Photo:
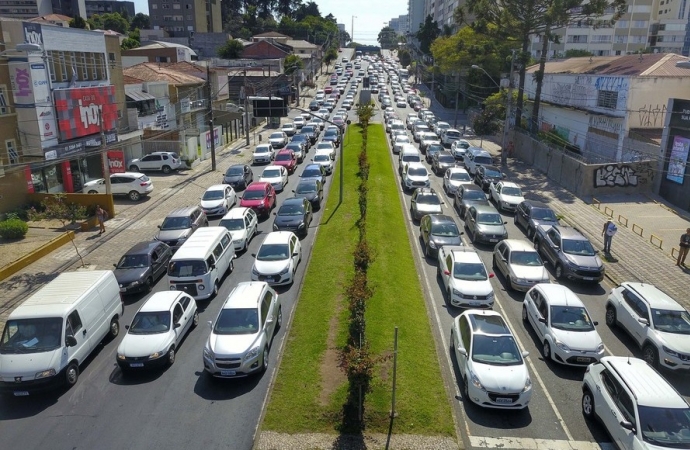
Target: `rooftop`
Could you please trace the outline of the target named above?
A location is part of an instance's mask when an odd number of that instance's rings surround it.
[[[676,77],[690,75],[690,69],[676,67],[676,63],[689,61],[687,57],[671,53],[657,53],[655,54],[646,54],[615,56],[581,57],[570,58],[563,60],[554,60],[546,62],[545,73],[552,74],[586,74],[620,76],[653,77]],[[539,68],[539,64],[527,67],[527,73],[535,73]]]
[[[138,64],[124,69],[122,75],[142,81],[139,82],[150,81],[166,81],[171,85],[175,86],[194,85],[198,85],[206,83],[203,79],[174,69],[157,63],[151,63],[147,62]]]

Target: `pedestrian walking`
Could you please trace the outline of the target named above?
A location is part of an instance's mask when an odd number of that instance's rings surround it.
[[[611,250],[611,244],[613,236],[617,233],[617,227],[613,221],[608,220],[604,225],[602,232],[602,236],[604,236],[604,250],[605,254],[610,254]]]
[[[679,248],[679,253],[676,265],[679,266],[685,266],[685,260],[690,249],[690,228],[688,228],[685,233],[681,235],[680,239]]]
[[[98,205],[96,205],[96,215],[99,225],[100,230],[99,234],[105,233],[105,229],[104,222],[107,218],[107,212]]]

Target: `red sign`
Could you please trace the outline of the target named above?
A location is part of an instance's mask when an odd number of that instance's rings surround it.
[[[109,173],[123,173],[126,171],[125,166],[125,160],[124,151],[119,150],[107,151],[107,157],[109,165]]]
[[[31,169],[28,165],[26,165],[24,171],[25,177],[27,184],[27,192],[30,193],[35,193],[35,189],[34,187]]]
[[[117,108],[114,85],[105,86],[54,90],[55,101],[60,140],[64,141],[95,134],[117,128]]]

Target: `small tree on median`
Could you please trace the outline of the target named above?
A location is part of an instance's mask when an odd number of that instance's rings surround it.
[[[87,216],[87,208],[82,205],[67,202],[65,194],[56,194],[43,200],[42,204],[43,210],[39,212],[33,209],[29,213],[29,220],[58,220],[64,229],[67,225],[86,218]],[[70,239],[80,260],[82,268],[86,265],[74,240],[74,234],[70,233]]]

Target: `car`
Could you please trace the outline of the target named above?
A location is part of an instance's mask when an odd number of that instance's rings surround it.
[[[395,138],[393,142],[392,150],[394,154],[399,154],[402,149],[404,143],[405,144],[411,144],[409,137],[405,134],[402,135],[399,135],[395,136]]]
[[[524,200],[520,187],[515,183],[503,181],[499,181],[499,182],[491,184],[489,188],[489,196],[494,202],[498,209],[511,212],[515,212],[518,205],[522,203]],[[488,166],[484,166],[485,169]]]
[[[282,325],[282,307],[279,295],[266,282],[239,282],[228,296],[214,321],[210,323],[211,331],[203,350],[204,371],[216,378],[237,378],[266,372],[269,362],[269,354],[275,335]]]
[[[401,108],[406,108],[407,106],[407,104],[404,98],[402,97],[398,97],[396,100],[396,107]]]
[[[525,361],[530,352],[520,350],[512,331],[503,317],[497,312],[472,309],[464,312],[454,319],[451,331],[451,344],[459,373],[462,379],[464,400],[485,408],[506,409],[523,409],[528,406],[532,396],[532,382]]]
[[[242,251],[246,251],[251,240],[257,233],[258,229],[258,218],[256,213],[253,209],[245,207],[237,207],[229,211],[220,221],[218,226],[224,227],[231,233],[234,248],[236,252]]]
[[[351,110],[354,103],[352,100],[347,100],[347,99],[343,101],[342,106],[344,108],[349,111],[350,110]]]
[[[490,204],[484,192],[477,186],[473,184],[462,184],[456,189],[454,197],[454,206],[460,218],[464,220],[466,215],[466,212],[468,208],[475,205],[480,206],[489,206]]]
[[[286,148],[278,151],[274,159],[273,164],[275,165],[284,167],[287,171],[288,175],[294,173],[297,167],[297,158],[293,150]]]
[[[482,188],[485,192],[489,192],[491,184],[497,183],[505,178],[505,176],[498,167],[490,165],[481,165],[477,166],[474,174],[475,183]]]
[[[288,142],[288,138],[287,134],[283,131],[278,131],[270,134],[268,138],[269,144],[275,149],[280,149],[284,147]]]
[[[300,134],[295,134],[292,138],[289,145],[292,144],[299,144],[302,148],[304,153],[306,154],[311,146],[311,141],[308,134],[304,134],[298,133]]]
[[[199,227],[209,227],[208,218],[200,206],[193,206],[178,208],[172,211],[167,215],[162,224],[158,226],[159,230],[155,237],[156,240],[164,242],[174,251],[178,249]]]
[[[306,122],[306,121],[303,117],[299,116],[292,119],[293,123],[297,131],[301,130],[301,129],[304,125]]]
[[[525,292],[538,283],[550,283],[549,274],[545,267],[543,262],[537,252],[531,244],[523,240],[513,239],[504,239],[494,247],[492,259],[494,270],[502,273],[507,283],[509,289]]]
[[[430,187],[430,181],[428,172],[425,166],[420,162],[411,162],[407,163],[404,163],[402,177],[402,181],[403,189],[407,192],[412,191],[417,188],[426,188]]]
[[[461,139],[462,137],[462,133],[456,129],[450,128],[446,128],[440,135],[441,142],[444,147],[449,148],[451,147],[453,143]]]
[[[305,124],[300,131],[300,134],[302,134],[308,137],[310,145],[314,145],[316,143],[317,137],[317,133],[316,129],[317,127],[313,125]]]
[[[523,302],[522,313],[523,321],[531,326],[537,335],[538,341],[542,343],[542,353],[545,361],[550,360],[561,364],[575,366],[585,366],[599,361],[604,355],[605,348],[602,340],[595,327],[599,323],[592,320],[584,304],[578,296],[567,287],[559,284],[536,284],[527,293]]]
[[[332,174],[334,166],[334,162],[331,158],[330,150],[326,149],[321,150],[317,150],[312,160],[313,163],[318,164],[322,166],[324,170],[326,175]]]
[[[117,348],[116,361],[120,368],[122,373],[126,374],[134,370],[147,369],[174,365],[176,357],[176,352],[185,337],[190,330],[199,324],[199,315],[196,302],[190,295],[180,291],[161,291],[155,293],[143,303],[135,315],[130,325],[126,326],[127,332]]]
[[[297,164],[302,163],[306,152],[305,151],[303,143],[297,142],[291,142],[282,150],[288,150],[293,152],[295,159]],[[294,174],[294,169],[293,172]]]
[[[274,152],[273,148],[271,144],[261,144],[256,146],[252,154],[252,163],[255,165],[262,163],[270,164],[274,157]]]
[[[494,292],[490,280],[495,275],[488,272],[475,249],[463,246],[443,246],[438,250],[437,261],[437,275],[442,281],[444,291],[450,304],[455,307],[472,308],[492,308],[494,303]]]
[[[292,123],[288,123],[290,122],[286,123],[281,126],[281,130],[286,136],[290,137],[294,135],[297,131],[296,126]]]
[[[174,170],[177,170],[185,166],[184,164],[178,155],[173,152],[162,151],[149,154],[140,159],[134,159],[130,162],[128,167],[130,172],[155,171],[161,171],[165,174],[167,174]]]
[[[287,184],[288,182],[288,171],[285,166],[279,165],[268,165],[264,170],[259,178],[259,182],[263,182],[268,183],[272,185],[276,192],[282,192]]]
[[[422,133],[430,132],[430,128],[424,123],[423,122],[419,123],[418,121],[418,124],[415,124],[413,130],[413,138],[415,142],[419,143],[421,138]]]
[[[690,441],[690,406],[681,394],[659,373],[645,361],[627,356],[608,356],[587,367],[582,384],[582,413],[587,420],[597,419],[606,429],[617,447],[623,449],[640,449],[687,448]]]
[[[434,123],[432,128],[433,130],[436,134],[439,139],[442,137],[443,133],[447,130],[452,129],[451,125],[447,122],[443,121],[439,121],[435,123]]]
[[[458,167],[449,167],[445,172],[443,178],[443,186],[445,191],[449,196],[453,196],[460,185],[464,184],[468,184],[472,183],[472,179],[465,169]]]
[[[560,225],[540,225],[535,234],[535,246],[544,260],[554,267],[556,279],[569,279],[584,282],[598,283],[604,279],[605,269],[597,251],[593,247],[588,239],[581,234],[578,230],[572,227]]]
[[[253,172],[250,166],[246,164],[236,164],[229,167],[225,173],[222,182],[231,186],[236,190],[244,188],[253,181]]]
[[[468,171],[470,175],[474,176],[478,167],[482,165],[493,165],[493,159],[489,153],[483,149],[479,147],[471,147],[466,150],[463,158],[463,162]]]
[[[252,281],[264,281],[273,286],[282,285],[291,285],[294,280],[294,275],[298,265],[301,260],[301,244],[298,238],[293,232],[287,231],[274,231],[267,234],[257,253],[252,255],[256,258],[251,271],[251,277]]]
[[[336,115],[331,120],[332,123],[338,126],[342,130],[345,126],[347,123],[346,119],[342,116]]]
[[[317,111],[317,115],[322,119],[328,119],[330,115],[330,114],[327,108],[322,108]]]
[[[415,221],[419,221],[424,215],[431,214],[442,214],[442,208],[443,202],[433,188],[416,188],[413,193],[410,200],[410,214],[414,222]]]
[[[276,195],[275,190],[270,183],[257,181],[252,183],[246,188],[240,201],[240,206],[245,207],[252,208],[258,216],[268,217],[271,211],[276,205]]]
[[[293,192],[297,198],[304,198],[311,202],[313,210],[318,210],[321,208],[321,204],[323,197],[323,186],[319,180],[315,179],[304,179],[299,182]]]
[[[217,185],[213,185],[206,190],[201,198],[200,205],[207,217],[223,215],[227,213],[237,202],[237,196],[232,186],[225,184],[221,184]]]
[[[446,151],[441,151],[434,153],[431,164],[431,168],[436,175],[440,175],[444,174],[446,170],[456,165],[456,161],[450,153]]]
[[[426,148],[425,157],[427,163],[431,164],[436,153],[443,152],[444,150],[443,146],[438,143],[432,143]]]
[[[313,214],[311,202],[305,198],[301,197],[295,197],[284,200],[277,212],[274,212],[275,216],[273,227],[273,231],[290,231],[303,238],[307,236],[309,228],[313,219]]]
[[[606,304],[606,324],[612,328],[619,327],[628,333],[642,351],[642,358],[653,367],[666,369],[672,371],[679,371],[690,369],[690,313],[674,299],[652,284],[646,283],[624,282],[610,291]]]
[[[333,143],[333,142],[326,141],[322,141],[317,144],[316,148],[316,152],[328,151],[330,156],[331,160],[335,160],[336,154],[336,149]]]
[[[421,163],[422,159],[420,152],[411,144],[402,144],[401,150],[399,154],[398,161],[398,171],[402,176],[404,171],[404,166],[409,163]]]
[[[332,86],[325,86],[324,88],[324,92],[327,94],[331,94],[333,91],[333,90]]]
[[[465,227],[468,231],[468,235],[470,235],[473,243],[483,243],[492,245],[508,237],[508,233],[505,224],[501,216],[495,208],[489,205],[485,206],[473,205],[468,208],[464,219],[465,223]]]
[[[325,99],[325,93],[317,93],[315,97],[314,96],[314,100],[322,104]]]
[[[419,148],[422,153],[426,153],[429,146],[433,144],[440,144],[440,141],[434,132],[425,132],[420,134],[419,144]]]
[[[386,124],[389,128],[388,132],[390,136],[393,136],[394,131],[398,131],[405,134],[406,136],[406,131],[405,126],[403,121],[399,119],[392,119],[391,121]]]
[[[310,111],[318,111],[321,107],[321,103],[317,100],[312,100],[309,104],[308,108],[309,108]],[[333,82],[331,79],[331,84],[333,84]]]
[[[460,139],[453,142],[450,147],[450,151],[453,155],[457,161],[464,161],[464,156],[467,149],[471,147],[471,145],[468,141],[463,139]]]
[[[312,118],[312,120],[307,124],[315,126],[315,128],[317,133],[317,137],[324,128],[325,126],[325,122],[320,116],[316,116]]]
[[[531,200],[525,200],[517,206],[514,217],[514,225],[523,227],[526,231],[527,238],[533,241],[536,228],[540,225],[546,225],[548,226],[560,224],[559,219],[552,209],[542,202]]]
[[[341,141],[340,132],[336,129],[326,129],[322,138],[322,142],[331,142],[335,147],[339,146]]]
[[[152,192],[154,188],[152,180],[143,173],[134,172],[110,173],[111,191],[114,196],[126,196],[133,201],[138,201],[147,196]],[[82,192],[90,194],[105,194],[107,190],[105,178],[101,178],[85,182],[83,188]]]
[[[161,276],[165,274],[172,255],[172,251],[168,245],[162,242],[155,240],[136,243],[126,252],[114,266],[114,274],[119,286],[121,295],[127,295],[142,292],[150,293],[155,283]]]
[[[438,249],[445,245],[448,246],[463,246],[461,238],[462,232],[460,232],[453,218],[449,216],[440,214],[429,214],[422,217],[420,221],[420,235],[424,248],[424,253],[426,257],[437,257]]]
[[[405,122],[408,130],[412,130],[413,125],[415,121],[419,119],[419,117],[417,113],[409,113],[406,118]]]
[[[418,100],[413,102],[412,106],[413,110],[418,112],[419,111],[423,108],[423,104],[422,102]]]
[[[310,180],[318,180],[323,187],[326,181],[326,173],[324,167],[320,164],[308,164],[304,169],[299,177],[301,178],[300,182]]]

